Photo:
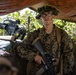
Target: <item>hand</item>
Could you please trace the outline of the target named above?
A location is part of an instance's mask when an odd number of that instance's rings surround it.
[[[41,63],[45,64],[44,60],[43,59],[40,55],[36,55],[34,59],[36,63],[37,62],[39,64],[43,64]]]

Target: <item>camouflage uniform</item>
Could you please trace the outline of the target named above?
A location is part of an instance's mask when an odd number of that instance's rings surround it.
[[[46,34],[45,31],[44,27],[42,28],[38,28],[40,29],[33,31],[35,32],[30,32],[27,37],[24,41],[25,42],[21,45],[23,46],[19,46],[17,47],[18,53],[22,58],[26,58],[31,64],[32,62],[32,66],[33,64],[35,65],[31,68],[34,68],[31,70],[29,75],[33,75],[31,74],[33,73],[39,70],[39,68],[43,65],[38,65],[34,60],[34,56],[37,54],[39,54],[38,50],[37,50],[32,46],[32,42],[38,37],[40,37],[41,42],[44,49],[47,53],[51,53],[50,52],[57,58],[58,58],[58,45],[57,36],[56,27],[54,27],[53,32],[52,30],[51,34]],[[64,31],[60,29],[61,35],[60,34],[61,38],[61,43],[60,47],[61,53],[63,56],[63,74],[66,75],[66,74],[71,72],[72,70],[72,68],[74,64],[73,49],[73,47],[72,42],[70,38],[65,31]]]

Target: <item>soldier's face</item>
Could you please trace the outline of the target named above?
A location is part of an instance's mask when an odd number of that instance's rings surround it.
[[[42,20],[43,24],[43,25],[47,25],[51,24],[51,22],[54,17],[54,16],[51,11],[47,12],[42,13],[40,19]]]

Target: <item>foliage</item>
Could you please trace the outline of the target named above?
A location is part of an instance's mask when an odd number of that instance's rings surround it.
[[[36,12],[28,9],[23,12],[25,13],[20,13],[20,10],[19,12],[15,12],[7,16],[9,17],[11,15],[12,18],[15,19],[20,19],[21,23],[26,26],[26,30],[28,31],[32,31],[42,26],[38,23],[38,22],[35,17],[36,16]]]
[[[5,30],[1,29],[0,30],[0,35],[5,35],[6,34]]]
[[[54,23],[60,28],[64,30],[70,35],[73,40],[75,38],[74,34],[75,36],[75,31],[74,31],[76,28],[76,23],[67,21],[65,20],[58,19],[54,19]]]

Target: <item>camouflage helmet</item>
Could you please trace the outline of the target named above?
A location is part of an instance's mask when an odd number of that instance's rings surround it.
[[[52,7],[49,5],[45,5],[37,9],[37,12],[40,14],[35,17],[38,19],[40,18],[42,13],[52,11],[53,14],[57,16],[59,12],[56,8]]]

